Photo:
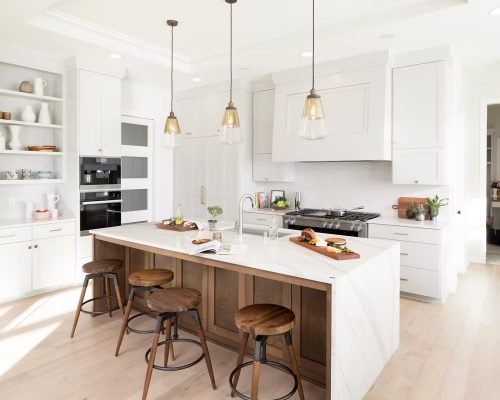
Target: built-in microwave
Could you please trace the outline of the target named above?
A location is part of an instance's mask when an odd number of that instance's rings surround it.
[[[112,190],[110,191],[84,192],[80,192],[80,235],[84,236],[89,234],[89,230],[117,226],[121,226],[121,214],[122,204],[121,191],[117,190]]]
[[[80,190],[85,191],[109,189],[119,189],[121,186],[121,158],[93,157],[80,157]]]

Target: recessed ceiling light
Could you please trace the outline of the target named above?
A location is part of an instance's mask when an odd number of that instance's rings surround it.
[[[312,52],[308,51],[304,51],[306,52],[303,52],[299,55],[303,58],[307,58],[312,57]]]
[[[202,82],[202,78],[196,77],[195,77],[191,79],[193,80],[191,81],[196,82]]]
[[[109,53],[109,58],[114,59],[120,59],[123,57],[119,54],[115,53],[111,53],[110,55]]]
[[[500,7],[496,7],[498,8],[493,9],[490,11],[490,15],[495,16],[500,16]]]
[[[379,37],[379,39],[386,40],[393,39],[397,36],[396,35],[391,33],[387,33],[385,34],[381,34]]]

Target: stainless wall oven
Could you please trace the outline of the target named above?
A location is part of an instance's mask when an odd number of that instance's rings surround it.
[[[93,157],[80,157],[80,191],[111,189],[119,189],[121,186],[121,158]]]
[[[80,193],[80,235],[84,236],[89,234],[89,230],[117,226],[121,226],[121,220],[122,202],[121,191],[111,191],[83,192]]]

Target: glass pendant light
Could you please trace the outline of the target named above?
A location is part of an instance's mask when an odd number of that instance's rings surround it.
[[[233,52],[233,30],[232,26],[233,16],[233,4],[237,2],[237,0],[225,0],[230,6],[230,100],[224,112],[221,128],[219,132],[219,142],[226,144],[235,144],[243,142],[240,130],[240,122],[237,109],[234,105],[232,96],[233,80],[232,66]]]
[[[325,117],[321,98],[317,93],[315,87],[315,0],[312,0],[313,6],[313,27],[312,64],[312,87],[309,94],[306,99],[302,115],[299,134],[303,138],[311,140],[321,139],[327,136]]]
[[[174,20],[167,20],[167,25],[171,27],[171,108],[170,113],[166,121],[164,132],[166,134],[164,142],[166,147],[172,148],[177,146],[181,143],[179,139],[181,132],[178,120],[173,110],[173,53],[173,46],[174,42],[173,31],[174,27],[178,25],[178,21]]]

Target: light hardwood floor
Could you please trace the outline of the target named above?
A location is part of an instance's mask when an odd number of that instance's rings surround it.
[[[74,308],[78,299],[79,289],[75,288],[0,305],[0,399],[38,399],[120,400],[140,398],[146,366],[143,359],[145,350],[150,344],[150,336],[132,334],[125,337],[121,354],[117,359],[113,355],[119,327],[118,313],[111,319],[106,316],[94,318],[82,314],[74,340],[69,339]],[[458,293],[451,296],[444,305],[424,303],[405,299],[401,300],[401,342],[400,347],[367,396],[368,400],[392,399],[397,400],[500,400],[500,266],[472,264],[466,274],[460,277]],[[210,343],[209,347],[214,367],[218,390],[212,391],[204,362],[184,371],[173,373],[154,371],[148,399],[229,399],[228,376],[234,365],[236,356],[234,352]],[[291,381],[279,372],[270,367],[263,375],[261,398],[267,399],[283,395]],[[306,399],[311,400],[324,399],[324,390],[305,382]],[[181,364],[194,355],[194,350],[180,345],[176,349]],[[243,390],[249,387],[249,375],[242,373],[241,384]],[[141,326],[149,326],[152,320],[146,320]]]

